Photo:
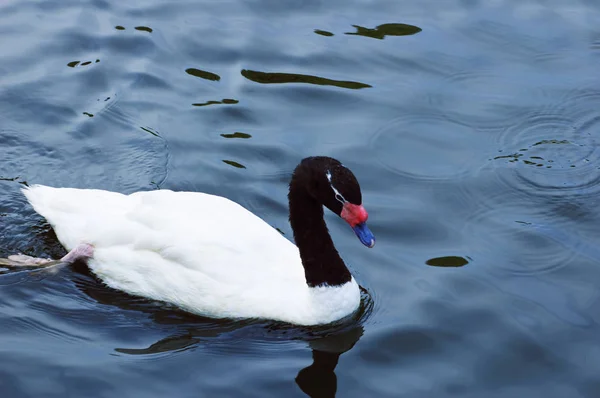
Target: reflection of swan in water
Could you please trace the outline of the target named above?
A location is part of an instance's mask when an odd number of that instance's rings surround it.
[[[169,335],[143,348],[131,348],[123,347],[115,348],[116,352],[125,355],[166,355],[191,349],[200,345],[212,346],[218,349],[229,347],[240,341],[246,341],[249,345],[271,341],[276,348],[278,342],[301,341],[307,342],[312,351],[313,363],[298,372],[295,380],[300,389],[311,398],[322,397],[334,397],[337,390],[337,378],[335,371],[340,355],[352,349],[363,333],[362,323],[371,311],[373,303],[367,292],[362,288],[361,306],[354,318],[331,325],[314,327],[301,327],[261,320],[235,320],[207,318],[192,315],[174,308],[108,288],[90,274],[89,269],[82,263],[75,263],[71,268],[75,274],[69,279],[74,281],[77,287],[90,298],[102,305],[118,307],[125,311],[142,313],[148,315],[149,323],[157,326],[164,325],[163,329]],[[126,322],[125,327],[139,324],[139,316],[113,318]],[[39,275],[55,273],[51,268],[31,271]]]
[[[312,398],[335,397],[337,389],[337,378],[335,371],[340,355],[351,349],[362,335],[364,329],[360,324],[336,334],[310,341],[309,345],[312,350],[313,363],[299,371],[295,379],[297,384],[303,392]],[[133,355],[147,355],[185,350],[194,347],[209,338],[206,334],[209,330],[201,329],[197,331],[190,330],[185,334],[176,335],[165,338],[143,349],[136,349],[116,348],[117,352]],[[226,330],[213,330],[211,338]]]
[[[296,378],[296,382],[303,392],[312,398],[323,397],[334,397],[337,390],[337,378],[335,371],[340,355],[351,349],[363,334],[363,329],[362,325],[357,325],[338,334],[331,335],[323,338],[309,342],[312,351],[313,363],[309,366],[299,371]]]
[[[352,349],[363,333],[362,322],[371,310],[372,302],[366,291],[362,290],[362,303],[356,318],[343,323],[326,326],[306,328],[260,320],[229,320],[198,317],[176,309],[155,304],[147,300],[131,296],[105,287],[91,275],[85,265],[76,265],[75,270],[82,274],[80,278],[74,278],[78,287],[91,298],[103,305],[113,305],[127,311],[138,311],[146,313],[157,324],[169,326],[170,336],[161,339],[144,348],[114,348],[118,353],[129,355],[153,355],[185,351],[202,344],[217,342],[222,346],[227,340],[238,341],[249,335],[248,341],[250,345],[258,340],[277,342],[295,340],[307,341],[312,351],[313,363],[299,371],[295,380],[300,389],[311,398],[322,397],[334,397],[337,390],[337,378],[335,371],[340,355]]]

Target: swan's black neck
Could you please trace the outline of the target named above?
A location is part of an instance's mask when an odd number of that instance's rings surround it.
[[[310,194],[304,185],[304,178],[293,178],[290,187],[289,198],[290,222],[294,233],[294,237],[305,271],[306,283],[311,287],[327,285],[332,286],[343,285],[351,280],[351,275],[336,249],[331,238],[323,217],[324,216],[323,205]]]

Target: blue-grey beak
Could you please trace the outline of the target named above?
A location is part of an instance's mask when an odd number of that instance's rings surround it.
[[[353,229],[361,243],[370,248],[374,247],[375,243],[375,238],[373,234],[367,226],[366,223],[360,223],[353,227]]]

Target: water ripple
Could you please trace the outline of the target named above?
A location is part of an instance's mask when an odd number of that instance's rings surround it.
[[[514,173],[500,173],[505,177],[505,184],[531,195],[559,195],[565,199],[570,196],[583,197],[595,197],[600,191],[600,152],[596,137],[600,129],[600,113],[583,115],[578,115],[577,103],[583,95],[576,95],[561,105],[565,107],[549,114],[534,114],[520,120],[505,130],[500,138],[498,155],[494,157],[495,167],[511,166]],[[573,116],[561,116],[568,112]],[[585,101],[589,105],[590,97]]]
[[[474,152],[472,148],[486,138],[473,129],[439,114],[414,112],[394,119],[386,124],[372,135],[369,146],[372,151],[378,154],[376,160],[385,168],[395,174],[428,180],[443,180],[460,177],[476,172],[485,164],[485,154]],[[395,150],[386,150],[390,148],[395,148]]]
[[[430,95],[430,103],[437,108],[449,119],[482,130],[492,130],[505,128],[507,121],[525,118],[530,111],[528,105],[520,99],[525,98],[529,101],[534,101],[538,98],[543,99],[545,94],[543,90],[527,81],[516,83],[514,79],[500,68],[477,68],[461,69],[455,66],[455,72],[446,75],[436,87],[436,91]]]
[[[494,174],[484,174],[481,178],[486,180],[482,188],[488,195],[478,195],[465,185],[463,195],[470,198],[470,213],[466,216],[461,232],[474,240],[470,253],[474,259],[486,258],[493,272],[515,275],[538,275],[557,271],[572,264],[579,254],[569,242],[577,241],[577,236],[573,236],[567,241],[555,238],[561,234],[552,234],[551,230],[563,228],[570,224],[569,220],[558,216],[545,197],[531,196],[525,191],[506,185],[511,179],[499,173]],[[545,228],[532,228],[530,222],[541,224],[552,223]],[[512,247],[508,253],[501,248]]]
[[[373,311],[374,302],[367,290],[361,287],[361,304],[357,312],[341,320],[328,325],[305,327],[278,322],[254,319],[240,320],[207,318],[187,313],[167,304],[129,295],[109,288],[88,273],[88,269],[82,269],[83,275],[75,277],[77,286],[85,295],[77,299],[79,305],[90,306],[89,302],[81,302],[84,296],[98,303],[127,312],[127,316],[115,317],[114,310],[104,312],[119,324],[120,335],[126,332],[122,329],[134,329],[138,328],[139,315],[144,314],[150,317],[150,321],[142,321],[150,327],[168,333],[168,336],[164,336],[145,347],[137,348],[117,347],[115,351],[122,354],[141,356],[145,359],[155,360],[167,356],[172,356],[208,342],[211,352],[226,355],[231,352],[240,353],[240,349],[254,351],[260,346],[261,350],[276,351],[281,349],[280,345],[289,345],[295,341],[308,341],[313,349],[332,349],[337,346],[338,352],[348,350],[362,335],[362,326],[367,320]],[[359,327],[361,331],[351,343],[350,347],[340,348],[345,345],[336,339],[329,341],[332,336],[342,336],[348,333],[356,335],[353,331]],[[57,313],[54,307],[51,312]]]

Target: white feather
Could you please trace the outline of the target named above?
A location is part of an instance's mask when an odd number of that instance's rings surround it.
[[[163,190],[143,192],[126,195],[101,190],[60,188],[35,185],[22,190],[37,213],[45,217],[54,229],[60,242],[70,251],[82,242],[94,245],[94,255],[88,262],[90,269],[108,286],[128,293],[174,304],[189,312],[214,317],[251,318],[265,318],[306,325],[329,323],[352,313],[358,308],[360,300],[359,288],[354,279],[344,285],[336,287],[325,286],[310,288],[306,283],[304,272],[297,247],[264,221],[238,204],[226,198],[202,193]]]

